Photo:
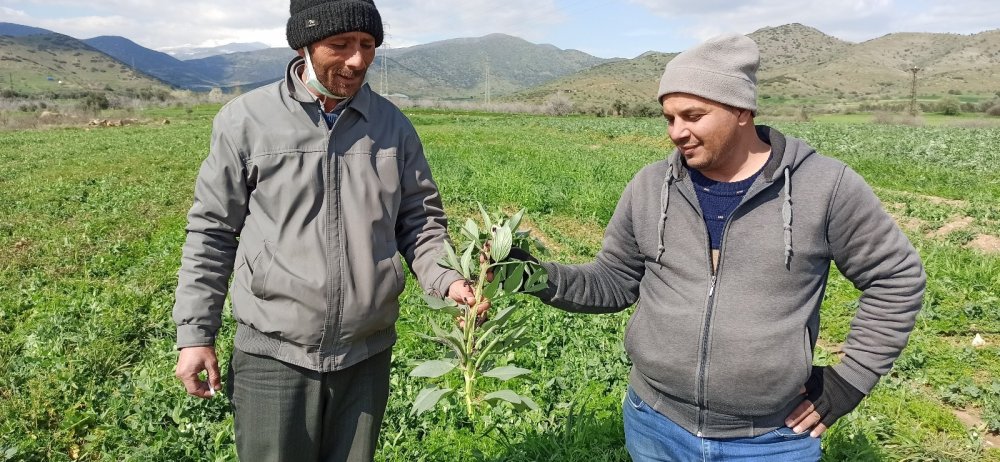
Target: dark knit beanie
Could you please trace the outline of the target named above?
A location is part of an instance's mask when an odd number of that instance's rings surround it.
[[[662,75],[657,98],[662,103],[664,96],[671,93],[685,93],[698,96],[736,108],[747,109],[756,112],[757,108],[756,95],[756,72],[759,66],[759,51],[755,42],[746,36],[731,34],[713,38],[680,54],[668,62]]]
[[[286,32],[287,40],[291,48],[296,50],[331,36],[343,33],[359,31],[368,33],[375,38],[376,46],[380,46],[383,41],[383,26],[380,14],[372,0],[290,0],[290,17],[287,23]]]

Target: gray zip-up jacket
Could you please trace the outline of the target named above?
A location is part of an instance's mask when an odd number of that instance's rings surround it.
[[[857,312],[843,348],[844,357],[834,370],[857,389],[867,394],[904,348],[921,304],[926,278],[918,254],[862,178],[841,162],[821,155],[801,141],[761,125],[757,135],[772,146],[772,157],[726,224],[717,269],[713,275],[708,232],[691,179],[678,154],[642,169],[626,187],[605,233],[603,245],[594,262],[580,265],[543,264],[549,275],[549,288],[539,295],[549,304],[574,312],[613,312],[637,304],[625,333],[625,348],[633,364],[629,382],[646,403],[695,435],[717,438],[756,436],[783,426],[785,417],[805,398],[799,393],[810,374],[819,324],[819,315],[831,262],[861,291]]]
[[[364,85],[349,102],[332,129],[328,129],[319,102],[308,92],[297,73],[303,61],[298,57],[289,63],[285,79],[252,91],[226,104],[214,119],[210,152],[199,172],[187,228],[174,310],[178,347],[213,345],[219,328],[230,275],[233,312],[237,323],[236,348],[322,372],[343,369],[391,347],[396,338],[394,324],[399,314],[398,298],[405,283],[400,253],[427,292],[441,296],[460,275],[437,264],[447,238],[447,224],[439,195],[414,127],[396,107]]]

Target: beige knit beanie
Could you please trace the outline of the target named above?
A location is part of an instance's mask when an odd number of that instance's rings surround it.
[[[757,108],[756,93],[756,72],[759,66],[759,51],[755,42],[746,36],[735,34],[730,34],[713,38],[680,54],[667,63],[659,85],[658,99],[661,103],[665,95],[672,93],[685,93],[698,96],[737,108],[748,109],[755,112]]]

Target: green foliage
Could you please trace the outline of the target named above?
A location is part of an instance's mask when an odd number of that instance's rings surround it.
[[[518,229],[525,211],[521,210],[509,217],[499,214],[492,216],[480,205],[482,227],[473,219],[468,219],[461,230],[462,242],[458,247],[461,253],[449,243],[446,247],[446,254],[440,264],[460,273],[474,289],[476,295],[474,303],[460,306],[450,299],[440,299],[428,296],[424,297],[429,307],[459,318],[461,329],[454,327],[449,333],[432,322],[434,337],[426,336],[449,349],[447,359],[424,361],[411,371],[410,377],[439,378],[453,371],[460,372],[465,384],[456,394],[464,401],[467,417],[474,417],[474,403],[485,403],[495,406],[502,402],[510,403],[517,409],[539,410],[538,405],[532,400],[509,389],[503,389],[480,396],[480,388],[476,385],[482,376],[505,382],[532,372],[512,364],[498,365],[495,358],[504,356],[529,341],[524,318],[516,320],[512,317],[518,302],[510,300],[493,318],[486,321],[477,316],[475,309],[487,300],[496,306],[513,294],[535,292],[546,287],[546,273],[537,263],[508,259],[512,247],[527,251],[540,245],[530,237],[530,232]],[[451,388],[441,388],[435,385],[423,389],[415,400],[411,413],[419,415],[431,409],[442,399],[456,391]]]
[[[128,461],[234,460],[232,417],[223,396],[207,401],[187,397],[174,377],[174,329],[170,316],[185,222],[197,170],[207,151],[211,119],[218,105],[145,111],[148,118],[170,118],[171,124],[107,130],[69,129],[9,132],[0,137],[0,301],[0,461],[124,460]],[[962,247],[958,241],[925,237],[956,213],[975,218],[974,232],[995,235],[1000,214],[999,129],[810,123],[780,124],[779,128],[858,170],[901,218],[922,218],[927,227],[907,231],[922,257],[929,277],[924,307],[908,345],[893,370],[855,412],[843,418],[823,437],[824,461],[962,460],[999,461],[1000,452],[983,448],[983,430],[998,430],[1000,299],[1000,257]],[[453,349],[420,337],[432,325],[454,326],[451,314],[427,308],[412,278],[402,296],[389,399],[377,460],[448,461],[626,461],[621,406],[630,366],[621,341],[629,313],[578,316],[546,307],[532,297],[520,297],[507,322],[525,328],[526,343],[499,356],[485,371],[504,377],[517,373],[508,364],[533,372],[508,379],[482,377],[485,393],[507,388],[536,402],[540,412],[520,412],[503,400],[498,407],[480,406],[475,428],[453,397],[465,383],[453,370],[433,380],[440,388],[457,390],[420,416],[409,413],[427,380],[408,376],[419,359],[459,360],[440,354]],[[589,262],[599,249],[603,230],[625,185],[642,166],[663,159],[670,150],[662,120],[633,118],[545,117],[419,111],[409,114],[421,136],[456,237],[468,217],[482,217],[475,202],[488,202],[507,210],[528,209],[522,225],[545,243],[554,261]],[[818,362],[836,362],[836,348],[848,333],[858,292],[834,270],[822,310]],[[975,432],[955,418],[951,402],[960,402],[981,414],[983,427]],[[220,338],[222,369],[230,355],[233,321],[227,316]],[[976,332],[988,339],[985,348],[969,348]],[[494,320],[505,307],[503,299],[492,308]],[[926,196],[962,201],[936,204]]]

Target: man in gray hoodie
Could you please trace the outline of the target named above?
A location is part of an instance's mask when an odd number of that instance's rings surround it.
[[[549,287],[539,295],[546,303],[569,311],[594,313],[619,311],[636,304],[625,334],[625,348],[633,364],[624,410],[627,449],[636,461],[746,460],[819,460],[819,436],[837,419],[852,410],[888,370],[905,345],[921,304],[926,279],[918,254],[862,178],[843,163],[818,154],[804,142],[754,122],[759,54],[756,44],[745,36],[729,35],[707,41],[675,57],[664,69],[658,96],[676,149],[668,159],[646,166],[628,184],[607,227],[603,244],[594,262],[578,265],[542,263],[549,275]],[[812,364],[822,302],[831,263],[862,292],[838,365],[823,368]]]
[[[389,366],[404,279],[402,255],[426,292],[466,303],[474,294],[458,273],[437,265],[447,238],[447,224],[439,194],[414,127],[392,103],[373,92],[363,80],[384,35],[380,15],[372,0],[291,0],[286,38],[300,56],[290,62],[283,80],[247,93],[224,106],[214,120],[210,151],[198,175],[193,206],[190,210],[174,311],[180,354],[175,372],[189,394],[207,399],[223,388],[215,348],[230,276],[233,313],[237,326],[226,386],[234,411],[237,452],[242,460],[350,461],[372,459],[389,392]]]

